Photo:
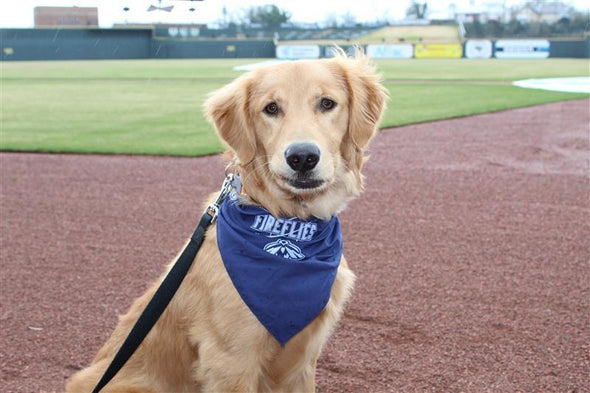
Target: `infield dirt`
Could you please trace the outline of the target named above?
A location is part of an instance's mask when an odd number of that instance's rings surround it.
[[[358,276],[355,292],[343,320],[318,363],[318,392],[481,391],[524,391],[587,392],[590,367],[590,129],[590,100],[579,100],[385,130],[374,141],[366,168],[366,193],[341,215],[347,259]],[[183,245],[201,213],[204,197],[219,188],[224,169],[221,157],[186,158],[23,154],[1,153],[1,215],[0,392],[61,392],[67,376],[88,364],[133,299],[142,293]]]

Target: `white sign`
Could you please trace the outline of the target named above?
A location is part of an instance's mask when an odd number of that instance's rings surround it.
[[[320,57],[320,47],[317,45],[280,45],[276,47],[276,57],[279,59],[316,59]]]
[[[550,43],[546,40],[498,40],[495,44],[494,57],[501,59],[519,58],[534,59],[549,58],[550,48]]]
[[[465,54],[466,58],[475,59],[486,59],[492,57],[492,42],[488,40],[468,40],[465,45]]]
[[[366,49],[366,53],[369,57],[374,58],[413,58],[413,46],[409,44],[403,45],[368,45]]]

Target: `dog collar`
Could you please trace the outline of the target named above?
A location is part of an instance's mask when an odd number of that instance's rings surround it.
[[[324,308],[328,302],[342,254],[342,237],[338,218],[335,216],[326,221],[313,218],[304,221],[297,218],[274,217],[266,209],[257,206],[241,205],[234,192],[220,207],[217,225],[217,241],[224,265],[236,289],[245,303],[260,322],[277,340],[283,346],[292,337],[307,326]]]

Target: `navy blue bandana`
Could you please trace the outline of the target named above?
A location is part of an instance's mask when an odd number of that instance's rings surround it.
[[[334,216],[328,222],[314,218],[304,221],[294,218],[275,218],[266,210],[260,207],[239,205],[234,194],[220,206],[217,227],[217,241],[224,265],[235,287],[244,301],[257,318],[282,346],[291,338],[311,322],[326,307],[342,254],[342,237],[338,218]]]

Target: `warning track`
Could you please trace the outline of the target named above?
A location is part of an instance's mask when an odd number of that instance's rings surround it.
[[[589,100],[579,100],[385,130],[375,139],[366,169],[366,193],[341,215],[347,257],[359,278],[344,319],[318,363],[318,392],[463,391],[585,391],[590,370],[590,267]],[[120,314],[157,278],[191,232],[207,195],[218,188],[224,171],[221,157],[183,158],[22,154],[2,153],[1,215],[0,392],[61,392],[66,378],[89,362],[114,327]]]

